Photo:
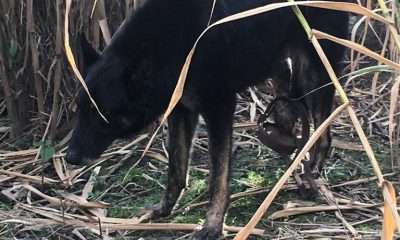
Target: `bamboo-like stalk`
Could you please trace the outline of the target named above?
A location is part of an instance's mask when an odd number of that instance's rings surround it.
[[[11,114],[14,116],[12,118],[17,121],[13,123],[14,133],[14,137],[18,137],[22,134],[22,129],[28,122],[28,107],[27,105],[29,92],[25,85],[29,85],[24,82],[25,78],[20,75],[24,75],[26,54],[24,58],[24,64],[22,67],[18,66],[19,70],[15,73],[17,65],[15,59],[11,59],[7,51],[11,44],[17,45],[21,43],[23,32],[17,27],[21,27],[18,23],[19,17],[17,14],[19,11],[18,7],[20,3],[14,0],[9,3],[2,2],[2,18],[0,23],[1,27],[3,42],[3,58],[7,67],[5,67],[6,73],[10,86],[14,103]],[[29,50],[29,45],[27,39],[25,41]],[[23,44],[21,44],[21,49],[23,48]],[[18,93],[18,97],[16,97],[16,93]]]
[[[41,184],[41,183],[48,184],[59,184],[59,181],[54,180],[49,178],[44,177],[44,181],[42,181],[42,178],[37,176],[32,176],[11,171],[7,170],[0,169],[0,173],[5,175],[17,177],[21,178],[34,183]]]
[[[101,30],[100,21],[104,19],[106,19],[106,15],[105,8],[104,0],[95,0],[95,1],[92,8],[92,21],[91,30],[93,43],[95,48],[98,49],[100,48],[101,38],[100,39],[101,34]]]
[[[18,116],[18,114],[16,102],[13,95],[11,86],[7,72],[5,68],[4,52],[4,48],[1,46],[3,45],[2,36],[5,36],[0,32],[0,77],[2,81],[2,85],[4,93],[6,105],[8,113],[9,118],[11,123],[11,128],[10,135],[11,133],[11,138],[13,138],[20,135],[21,133],[21,127],[19,123],[20,123]]]
[[[400,51],[400,38],[398,33],[394,25],[394,24],[387,25],[390,32],[396,47],[397,47],[397,50]],[[390,22],[392,19],[392,18],[386,5],[385,1],[381,0],[377,0],[378,3],[380,7],[385,18],[389,20]]]
[[[0,16],[0,77],[2,84],[1,84],[3,89],[7,110],[11,125],[10,137],[13,138],[19,136],[21,133],[21,122],[18,113],[18,104],[14,96],[10,78],[11,76],[7,73],[11,72],[7,68],[9,60],[8,61],[6,51],[7,36],[5,23],[6,19],[3,18],[7,12],[11,12],[11,7],[9,1],[0,1],[0,12],[2,16]]]
[[[91,1],[81,1],[79,2],[80,26],[80,30],[83,35],[84,33],[87,39],[89,39],[88,33],[89,34],[91,14],[91,10],[92,4],[91,6]]]
[[[96,109],[100,116],[108,123],[107,119],[105,117],[100,111],[98,106],[92,97],[86,84],[84,80],[77,67],[75,59],[70,46],[69,39],[69,19],[68,19],[70,8],[71,8],[72,0],[66,0],[66,8],[64,22],[64,45],[67,57],[68,60],[76,77],[77,77],[83,88],[85,90],[89,97],[93,105]]]
[[[60,110],[59,97],[61,85],[61,79],[62,75],[61,68],[61,64],[62,42],[62,27],[61,12],[60,7],[61,9],[61,4],[60,0],[56,0],[56,4],[55,4],[57,20],[56,23],[57,25],[56,30],[55,57],[53,61],[55,61],[55,68],[53,84],[53,99],[52,110],[51,114],[52,118],[49,136],[50,139],[54,141],[55,139],[57,127],[59,111]]]
[[[129,14],[130,16],[131,10],[131,9],[135,7],[134,2],[135,4],[134,0],[125,0],[125,18],[128,18]]]
[[[35,30],[34,28],[35,24],[35,20],[33,12],[33,0],[28,0],[27,5],[27,19],[28,17],[27,26],[27,35],[29,39],[29,43],[31,54],[33,70],[33,76],[36,95],[36,99],[38,111],[38,115],[41,123],[40,126],[41,128],[44,123],[45,112],[44,101],[44,95],[41,77],[39,74],[40,70],[39,61],[39,53],[37,48],[37,44],[35,36]]]

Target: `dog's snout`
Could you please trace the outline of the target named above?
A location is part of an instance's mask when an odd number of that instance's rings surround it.
[[[68,163],[73,165],[77,165],[81,164],[82,160],[81,161],[81,157],[78,151],[70,150],[68,150],[66,154],[65,159]]]

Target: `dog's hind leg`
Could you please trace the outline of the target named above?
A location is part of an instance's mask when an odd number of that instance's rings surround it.
[[[311,159],[305,163],[305,172],[304,176],[309,183],[312,189],[316,192],[318,188],[315,181],[316,176],[314,176],[313,171],[320,172],[327,157],[331,144],[330,126],[329,125],[321,135],[313,147],[310,152]],[[329,116],[331,112],[331,108],[333,104],[333,90],[325,89],[325,94],[317,94],[314,98],[314,103],[311,112],[314,124],[315,129],[321,126],[321,125]],[[322,101],[325,104],[321,104]]]
[[[312,164],[311,169],[315,169],[320,172],[326,159],[331,145],[330,127],[328,126],[326,130],[323,132],[312,150]],[[329,116],[331,111],[329,106],[332,106],[333,96],[325,99],[325,103],[326,101],[327,106],[317,105],[312,114],[315,128],[318,128]]]
[[[328,85],[319,89],[304,98],[313,119],[314,127],[316,129],[329,117],[333,105],[334,93],[334,89],[332,85]],[[313,171],[320,171],[326,159],[331,144],[330,129],[331,128],[327,127],[315,144],[310,152],[311,158],[310,160],[305,162],[305,177],[314,191],[318,190],[317,184],[314,180],[316,176],[314,176]],[[314,83],[314,86],[323,85],[329,82],[329,78],[324,67],[321,63],[317,62],[309,65],[307,70],[304,74],[303,79],[307,80]]]
[[[168,138],[169,144],[168,148],[169,156],[168,175],[167,186],[163,197],[159,204],[148,208],[153,210],[153,218],[165,217],[170,214],[182,191],[186,186],[188,166],[192,141],[198,121],[198,112],[192,112],[180,105],[175,107],[172,113],[168,118],[169,135]]]
[[[331,86],[327,86],[318,90],[319,93],[312,95],[313,101],[311,114],[313,119],[315,129],[319,127],[329,116],[331,113],[332,108],[334,104],[334,88],[331,84]],[[311,153],[312,161],[312,169],[315,169],[320,172],[326,159],[331,145],[331,140],[330,127],[328,126],[315,145]],[[322,64],[314,64],[314,68],[315,74],[319,79],[328,79],[324,82],[330,82],[329,77],[325,69]],[[332,66],[337,74],[341,69],[339,62],[341,58],[339,53],[345,50],[340,48],[339,49],[335,49],[337,54],[336,56],[332,54],[331,58]],[[325,49],[329,52],[333,52],[335,50],[328,50],[333,47],[326,43]]]
[[[195,234],[195,238],[200,239],[217,239],[221,234],[225,215],[228,204],[229,194],[228,190],[231,160],[232,138],[232,128],[233,116],[236,100],[234,96],[232,96],[228,99],[224,98],[222,102],[214,102],[207,105],[203,114],[207,126],[209,141],[209,157],[210,175],[209,184],[210,208],[208,212],[207,211],[206,221],[201,230]]]

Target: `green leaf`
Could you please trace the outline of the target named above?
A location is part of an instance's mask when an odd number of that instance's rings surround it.
[[[33,144],[36,145],[34,146],[41,147],[40,154],[43,161],[47,161],[51,159],[53,159],[52,158],[56,151],[55,147],[53,147],[52,142],[51,140],[43,140],[45,141],[41,141]]]
[[[46,161],[51,160],[55,153],[55,148],[53,147],[43,147],[41,150],[40,154],[42,159],[42,160]]]
[[[397,25],[400,25],[400,14],[396,13],[398,14],[395,14],[397,22]],[[400,7],[400,1],[395,1],[396,5],[396,9],[399,9]]]
[[[351,77],[354,78],[367,74],[369,74],[379,72],[394,72],[394,70],[390,67],[386,65],[378,65],[376,66],[372,66],[360,69],[347,74],[342,76],[341,79],[349,76],[353,76]]]
[[[11,39],[9,49],[9,54],[12,59],[15,59],[17,55],[18,49],[18,44],[15,40]]]

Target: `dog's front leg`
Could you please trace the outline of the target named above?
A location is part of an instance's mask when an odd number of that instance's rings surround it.
[[[194,135],[198,120],[198,113],[190,111],[180,105],[176,106],[176,107],[168,118],[169,135],[168,136],[169,144],[168,148],[169,156],[168,175],[167,186],[163,197],[159,204],[148,208],[153,209],[153,218],[169,216],[182,191],[186,186],[187,173],[188,169],[189,155],[193,137]]]
[[[233,96],[224,103],[219,102],[213,103],[213,105],[207,107],[203,114],[207,126],[209,141],[208,147],[209,153],[210,178],[209,181],[210,207],[206,217],[206,221],[201,230],[194,235],[198,239],[217,239],[221,234],[229,197],[228,190],[229,176],[231,161],[232,137],[232,129],[233,115],[236,101]]]

